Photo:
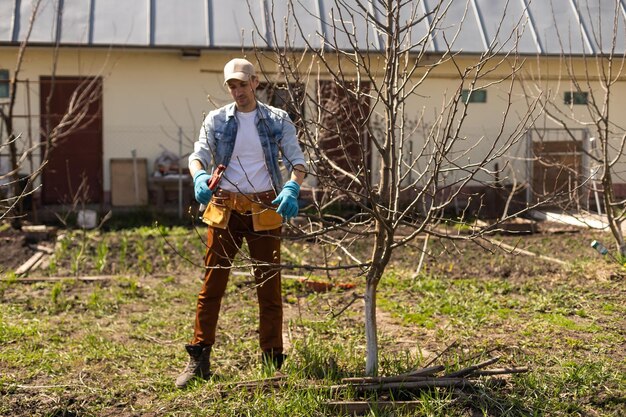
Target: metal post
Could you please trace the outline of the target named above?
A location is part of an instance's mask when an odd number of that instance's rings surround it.
[[[138,170],[136,152],[135,148],[131,150],[132,160],[133,172],[134,188],[135,204],[138,205],[140,204],[139,199],[139,189]]]
[[[183,204],[183,187],[182,168],[181,164],[182,160],[182,156],[183,134],[182,127],[179,127],[178,132],[179,149],[178,156],[178,218],[182,220]]]
[[[596,163],[590,170],[591,177],[593,190],[597,211],[599,215],[602,215],[602,210],[598,190],[598,186],[597,179],[598,175],[601,165]],[[590,137],[589,140],[591,151],[590,153],[596,157],[599,157],[598,145],[595,137]]]
[[[530,130],[526,132],[526,179],[527,183],[526,192],[526,199],[527,207],[531,204],[532,200],[532,179],[533,171],[532,173],[533,164],[532,160],[533,156],[533,142],[532,131]]]

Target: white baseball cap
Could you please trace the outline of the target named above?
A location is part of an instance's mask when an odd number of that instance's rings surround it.
[[[231,79],[235,79],[243,81],[249,81],[251,77],[256,75],[255,69],[252,63],[245,59],[239,58],[235,58],[228,62],[224,67],[224,83]]]

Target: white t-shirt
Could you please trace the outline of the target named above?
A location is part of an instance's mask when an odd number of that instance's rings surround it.
[[[220,183],[220,187],[228,191],[244,193],[257,193],[267,191],[272,189],[271,179],[265,163],[265,159],[258,132],[255,121],[257,110],[248,113],[236,112],[238,124],[238,129],[232,156],[229,164]]]

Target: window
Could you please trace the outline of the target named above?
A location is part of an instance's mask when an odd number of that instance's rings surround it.
[[[9,71],[5,69],[0,69],[0,98],[8,98],[9,96]]]
[[[588,104],[588,92],[568,91],[564,93],[564,104],[569,105],[584,105]]]
[[[487,90],[475,90],[463,89],[461,96],[464,103],[486,103],[487,99]]]

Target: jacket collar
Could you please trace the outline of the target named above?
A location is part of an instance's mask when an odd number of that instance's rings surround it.
[[[267,106],[259,101],[257,101],[258,117],[260,119],[264,119],[268,118],[268,110]],[[230,104],[226,106],[226,117],[230,119],[231,118],[235,117],[236,110],[236,106],[235,103],[230,103]]]
[[[236,108],[235,103],[230,103],[232,104],[227,105],[225,111],[226,109],[226,117],[229,119],[234,117],[235,116]]]

